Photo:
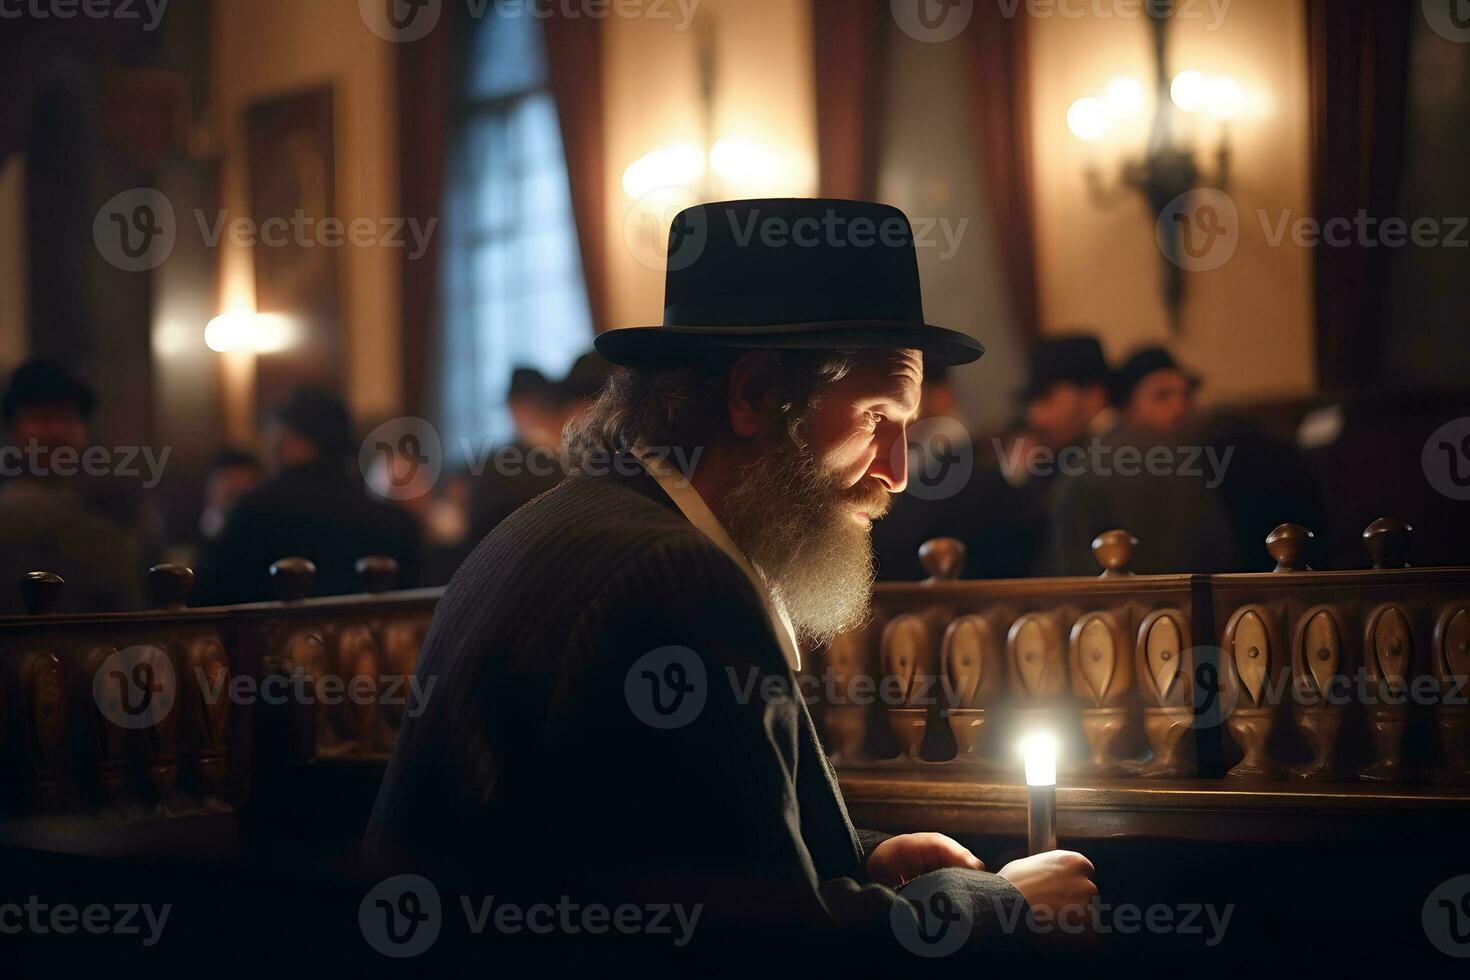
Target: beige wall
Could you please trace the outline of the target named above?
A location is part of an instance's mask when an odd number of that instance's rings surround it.
[[[1229,193],[1239,214],[1240,240],[1236,254],[1218,270],[1187,273],[1183,335],[1170,338],[1159,285],[1159,261],[1152,222],[1139,195],[1127,193],[1112,206],[1100,207],[1089,198],[1083,176],[1088,148],[1067,130],[1066,109],[1078,97],[1100,94],[1109,80],[1122,74],[1136,77],[1152,90],[1148,26],[1144,19],[1052,16],[1032,19],[1037,232],[1042,321],[1046,331],[1089,325],[1099,331],[1112,358],[1145,343],[1169,343],[1178,357],[1206,375],[1206,399],[1237,401],[1309,393],[1314,387],[1310,253],[1285,241],[1272,247],[1257,211],[1264,209],[1272,226],[1288,210],[1295,219],[1310,215],[1306,46],[1302,4],[1280,0],[1232,0],[1215,23],[1205,3],[1194,6],[1204,17],[1174,22],[1171,70],[1187,68],[1239,78],[1249,97],[1249,112],[1233,125],[1234,164]],[[1092,145],[1098,161],[1116,160],[1124,141],[1105,139]]]
[[[221,204],[232,216],[249,214],[243,112],[250,101],[323,84],[335,86],[337,215],[346,222],[361,216],[376,220],[399,216],[395,48],[367,29],[353,0],[215,0],[211,113],[222,151]],[[401,248],[342,246],[341,267],[348,400],[359,418],[397,414],[401,400],[400,339]],[[249,251],[231,246],[226,238],[221,245],[221,304],[226,310],[253,309],[253,275]],[[239,365],[228,365],[226,422],[231,438],[241,438],[240,426],[249,424],[252,412],[241,389]]]
[[[785,162],[776,173],[750,185],[712,188],[720,196],[811,196],[815,190],[816,141],[810,5],[807,0],[699,0],[693,28],[678,31],[679,16],[668,19],[608,17],[605,26],[604,75],[609,316],[611,327],[659,323],[662,315],[663,262],[668,226],[674,212],[695,200],[689,191],[668,191],[638,202],[623,191],[622,175],[626,167],[650,151],[669,145],[702,141],[697,69],[697,27],[717,23],[718,79],[713,138],[742,140],[768,148]],[[667,4],[661,8],[677,11],[679,5]]]

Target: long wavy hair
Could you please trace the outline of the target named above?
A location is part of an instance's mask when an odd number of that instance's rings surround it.
[[[571,470],[595,470],[616,453],[629,451],[637,446],[683,452],[685,460],[731,436],[727,406],[729,377],[733,365],[746,350],[717,348],[698,363],[615,369],[595,401],[566,425],[563,434],[563,449]],[[774,383],[779,411],[794,442],[804,447],[801,426],[820,401],[824,388],[852,371],[855,355],[851,351],[782,351]]]

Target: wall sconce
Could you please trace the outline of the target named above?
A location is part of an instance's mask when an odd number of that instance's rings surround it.
[[[294,327],[290,318],[279,314],[240,312],[220,314],[209,321],[205,328],[204,338],[207,348],[220,353],[272,353],[286,349],[294,342]]]
[[[1143,152],[1122,158],[1115,183],[1109,188],[1096,161],[1089,158],[1085,174],[1092,197],[1100,204],[1111,204],[1129,190],[1141,194],[1147,203],[1163,249],[1162,286],[1171,332],[1180,332],[1183,289],[1181,258],[1183,222],[1159,222],[1160,217],[1174,200],[1204,185],[1225,190],[1230,170],[1230,121],[1241,115],[1246,103],[1244,88],[1232,77],[1211,77],[1190,68],[1170,76],[1167,54],[1168,29],[1173,13],[1171,0],[1155,0],[1145,5],[1154,36],[1155,99]],[[1079,98],[1067,110],[1067,126],[1078,139],[1090,144],[1142,121],[1147,101],[1144,85],[1134,78],[1118,78],[1109,83],[1102,95]],[[1218,122],[1213,174],[1206,178],[1194,156],[1203,114]]]
[[[712,13],[702,12],[696,23],[696,48],[699,100],[698,140],[673,144],[650,151],[628,165],[622,173],[621,186],[629,198],[637,201],[653,193],[676,188],[688,191],[704,202],[726,198],[795,194],[810,184],[813,169],[808,162],[757,140],[728,135],[716,136],[715,109],[719,78],[717,52],[717,23]]]

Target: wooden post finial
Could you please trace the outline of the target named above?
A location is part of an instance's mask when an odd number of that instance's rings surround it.
[[[65,583],[61,577],[55,573],[46,571],[32,571],[23,576],[19,584],[23,603],[29,615],[41,615],[55,612],[59,605]]]
[[[1408,559],[1411,548],[1412,525],[1396,518],[1380,517],[1368,525],[1361,534],[1365,547],[1373,561],[1374,569],[1393,569],[1410,567]]]
[[[148,571],[148,586],[154,607],[164,609],[179,609],[184,607],[195,583],[195,574],[193,570],[183,565],[163,563],[151,567]]]
[[[1275,528],[1266,538],[1266,551],[1277,563],[1274,572],[1311,571],[1310,566],[1306,562],[1306,551],[1308,544],[1314,536],[1310,530],[1300,525],[1291,523],[1283,523]]]
[[[303,599],[311,594],[317,569],[309,559],[297,556],[281,558],[270,566],[270,575],[278,600],[285,602]]]
[[[370,555],[358,559],[354,567],[363,591],[367,593],[381,593],[391,591],[395,586],[399,572],[399,565],[393,557],[381,555]]]
[[[957,580],[964,566],[967,550],[965,544],[959,540],[951,537],[942,537],[928,540],[921,545],[918,552],[921,564],[928,573],[931,581],[952,581]]]
[[[1100,534],[1090,543],[1094,558],[1102,569],[1101,577],[1108,577],[1134,574],[1128,567],[1139,542],[1131,533],[1122,529],[1113,529]]]

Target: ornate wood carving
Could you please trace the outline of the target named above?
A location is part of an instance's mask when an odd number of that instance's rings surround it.
[[[918,761],[937,680],[931,633],[925,618],[914,613],[896,617],[885,627],[881,641],[881,656],[885,683],[894,694],[896,703],[888,707],[888,714],[893,733],[905,756]]]
[[[1262,606],[1247,606],[1238,611],[1226,626],[1222,661],[1224,688],[1231,694],[1234,707],[1227,720],[1229,730],[1245,757],[1225,775],[1231,779],[1277,779],[1283,774],[1272,753],[1270,743],[1278,711],[1276,703],[1281,656],[1273,640],[1275,626],[1273,614]]]

